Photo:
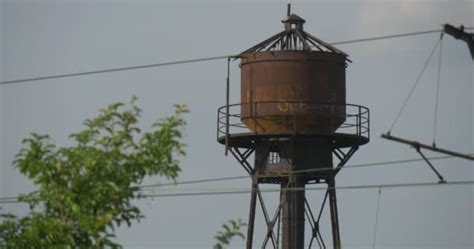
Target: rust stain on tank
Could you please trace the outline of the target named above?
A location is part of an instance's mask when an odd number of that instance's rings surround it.
[[[346,56],[342,54],[318,51],[294,51],[283,50],[279,51],[270,51],[241,54],[241,97],[242,103],[241,120],[252,132],[282,132],[287,131],[333,133],[344,121],[346,97],[345,80]]]

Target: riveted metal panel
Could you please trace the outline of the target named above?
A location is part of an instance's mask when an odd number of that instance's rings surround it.
[[[270,51],[251,53],[242,55],[241,64],[241,88],[242,114],[241,118],[248,128],[254,132],[315,131],[323,133],[332,133],[345,121],[345,110],[344,105],[346,101],[345,86],[345,78],[346,56],[339,54],[323,52],[293,51]],[[339,106],[321,105],[317,108],[307,105],[307,102],[343,104]]]

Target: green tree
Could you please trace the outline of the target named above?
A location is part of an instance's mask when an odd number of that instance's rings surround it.
[[[175,114],[160,120],[152,126],[152,131],[142,133],[138,126],[141,110],[137,107],[134,97],[129,105],[115,103],[101,110],[96,118],[85,120],[85,129],[72,135],[73,145],[69,147],[56,147],[47,135],[33,134],[23,141],[23,147],[17,155],[13,165],[22,173],[32,180],[37,187],[37,191],[19,196],[19,200],[28,204],[30,212],[25,216],[2,215],[0,227],[0,248],[122,248],[113,240],[115,228],[123,224],[130,226],[133,221],[139,221],[143,216],[139,208],[131,202],[141,197],[139,187],[145,176],[158,175],[174,181],[180,172],[178,159],[185,155],[182,133],[185,123],[182,114],[188,112],[185,106],[175,106]]]
[[[245,239],[245,238],[244,234],[240,231],[242,227],[244,227],[247,225],[240,219],[236,220],[230,220],[226,223],[222,225],[222,230],[218,231],[214,238],[217,242],[214,246],[213,249],[223,249],[230,244],[231,240],[235,237],[239,237],[243,239]]]

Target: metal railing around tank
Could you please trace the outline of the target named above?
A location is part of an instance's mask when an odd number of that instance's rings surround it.
[[[218,109],[217,128],[217,138],[223,137],[227,135],[231,136],[235,134],[266,134],[270,133],[275,134],[313,134],[328,135],[339,134],[360,136],[369,139],[370,137],[370,116],[368,108],[360,105],[298,101],[269,101],[267,102],[259,102],[232,104],[228,106],[223,106]]]

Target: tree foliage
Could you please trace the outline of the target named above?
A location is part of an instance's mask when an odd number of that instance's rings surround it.
[[[218,231],[214,238],[218,242],[214,245],[213,249],[223,249],[230,244],[231,240],[235,237],[239,237],[243,239],[245,239],[245,238],[244,234],[240,231],[242,227],[246,226],[246,223],[245,223],[240,219],[236,220],[230,220],[226,223],[222,225],[222,230]]]
[[[37,191],[19,196],[19,200],[28,204],[30,212],[25,216],[2,215],[0,227],[0,248],[120,248],[121,246],[112,240],[114,236],[114,229],[124,224],[130,226],[133,221],[139,221],[143,216],[139,208],[131,202],[141,197],[138,187],[146,176],[158,175],[174,181],[180,172],[178,159],[185,154],[181,133],[186,123],[181,115],[187,112],[187,107],[176,105],[174,114],[155,123],[150,131],[142,133],[138,126],[141,110],[137,107],[134,97],[129,105],[118,103],[112,104],[100,111],[97,117],[84,121],[85,129],[72,135],[73,145],[68,147],[56,147],[48,135],[33,134],[23,141],[23,147],[17,155],[13,165],[23,174],[32,180],[37,187]]]

